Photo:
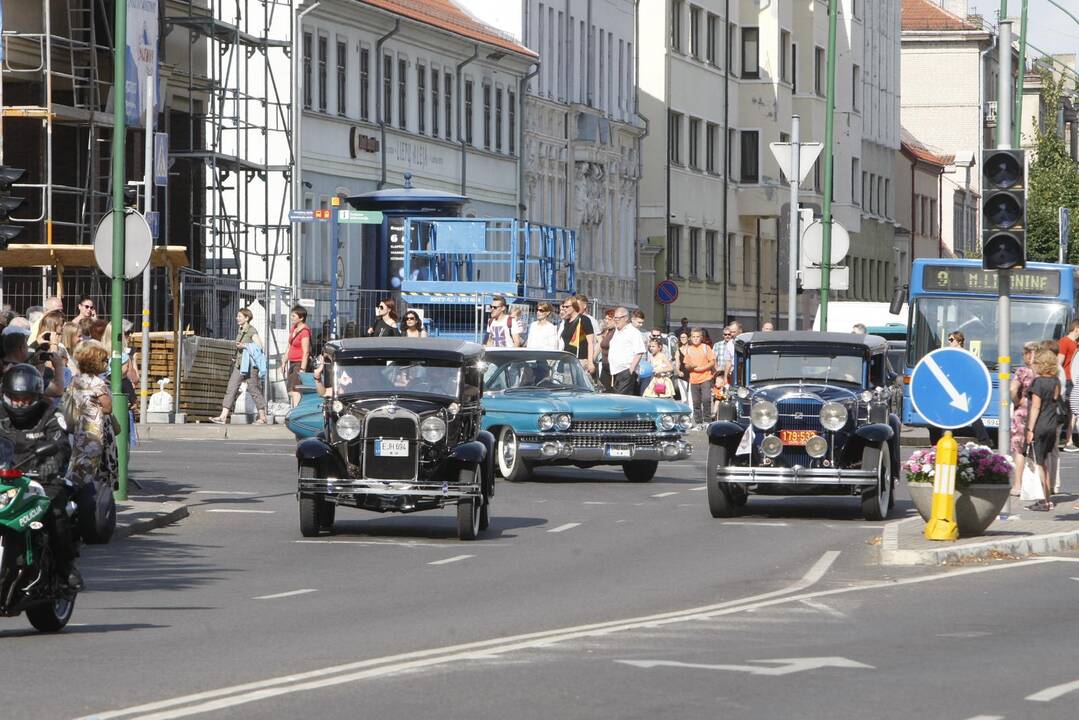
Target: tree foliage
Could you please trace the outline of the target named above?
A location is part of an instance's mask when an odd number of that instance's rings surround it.
[[[1048,114],[1047,122],[1036,130],[1035,155],[1030,165],[1027,201],[1027,259],[1034,261],[1056,262],[1058,258],[1059,238],[1058,209],[1065,206],[1071,209],[1068,258],[1070,263],[1079,263],[1079,166],[1069,155],[1068,148],[1057,129],[1057,114],[1064,83],[1063,79],[1058,80],[1048,72],[1043,72],[1042,106]]]

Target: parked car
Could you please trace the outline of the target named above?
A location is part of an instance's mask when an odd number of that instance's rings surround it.
[[[855,495],[861,498],[862,512],[867,520],[883,520],[894,505],[894,485],[899,469],[900,421],[895,411],[896,393],[889,383],[888,342],[877,336],[802,331],[741,334],[735,341],[735,386],[720,407],[719,419],[707,428],[709,445],[707,487],[709,507],[714,518],[736,516],[751,494]]]
[[[536,465],[571,465],[581,467],[620,465],[628,481],[647,482],[654,477],[660,461],[673,461],[688,458],[693,448],[683,437],[691,422],[690,407],[673,400],[602,393],[574,355],[565,352],[524,349],[491,349],[486,356],[483,427],[496,437],[495,465],[500,476],[511,481],[526,479]]]
[[[428,338],[367,338],[331,341],[324,348],[326,363],[320,378],[327,395],[308,394],[302,413],[292,412],[287,423],[293,430],[313,428],[317,431],[297,444],[300,531],[307,538],[332,529],[338,505],[380,512],[408,513],[456,505],[459,538],[471,541],[489,524],[489,504],[494,491],[493,459],[494,437],[480,427],[484,348],[476,343]],[[321,424],[316,424],[311,412],[315,406],[321,411]]]

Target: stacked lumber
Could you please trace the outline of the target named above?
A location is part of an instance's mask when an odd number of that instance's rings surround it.
[[[234,341],[205,338],[191,335],[183,338],[183,353],[181,371],[179,407],[174,404],[174,410],[185,413],[188,422],[201,421],[220,414],[223,399],[236,356]],[[150,334],[149,388],[151,393],[157,391],[157,381],[164,376],[172,379],[166,390],[176,398],[176,351],[174,334],[166,332]],[[141,338],[135,332],[132,336],[132,348],[141,348]]]

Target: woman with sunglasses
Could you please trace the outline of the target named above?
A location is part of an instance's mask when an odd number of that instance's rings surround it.
[[[398,319],[395,302],[392,298],[386,298],[379,302],[376,308],[376,320],[368,329],[366,333],[368,337],[397,337],[401,335],[397,325]]]
[[[403,336],[416,338],[429,336],[427,330],[424,328],[423,323],[418,311],[409,309],[404,316],[404,331]]]
[[[536,307],[536,319],[529,325],[525,347],[533,349],[558,350],[560,345],[557,325],[550,321],[553,311],[552,305],[548,302],[540,302]]]

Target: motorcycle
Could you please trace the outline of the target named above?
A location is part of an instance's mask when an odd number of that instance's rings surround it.
[[[62,630],[72,617],[77,592],[70,589],[56,567],[50,545],[47,518],[51,501],[42,485],[28,473],[24,473],[13,461],[15,446],[8,440],[0,437],[0,616],[15,617],[24,611],[32,626],[43,633]],[[36,459],[41,460],[60,451],[54,443],[45,443],[34,450]],[[74,502],[66,510],[74,512]]]

